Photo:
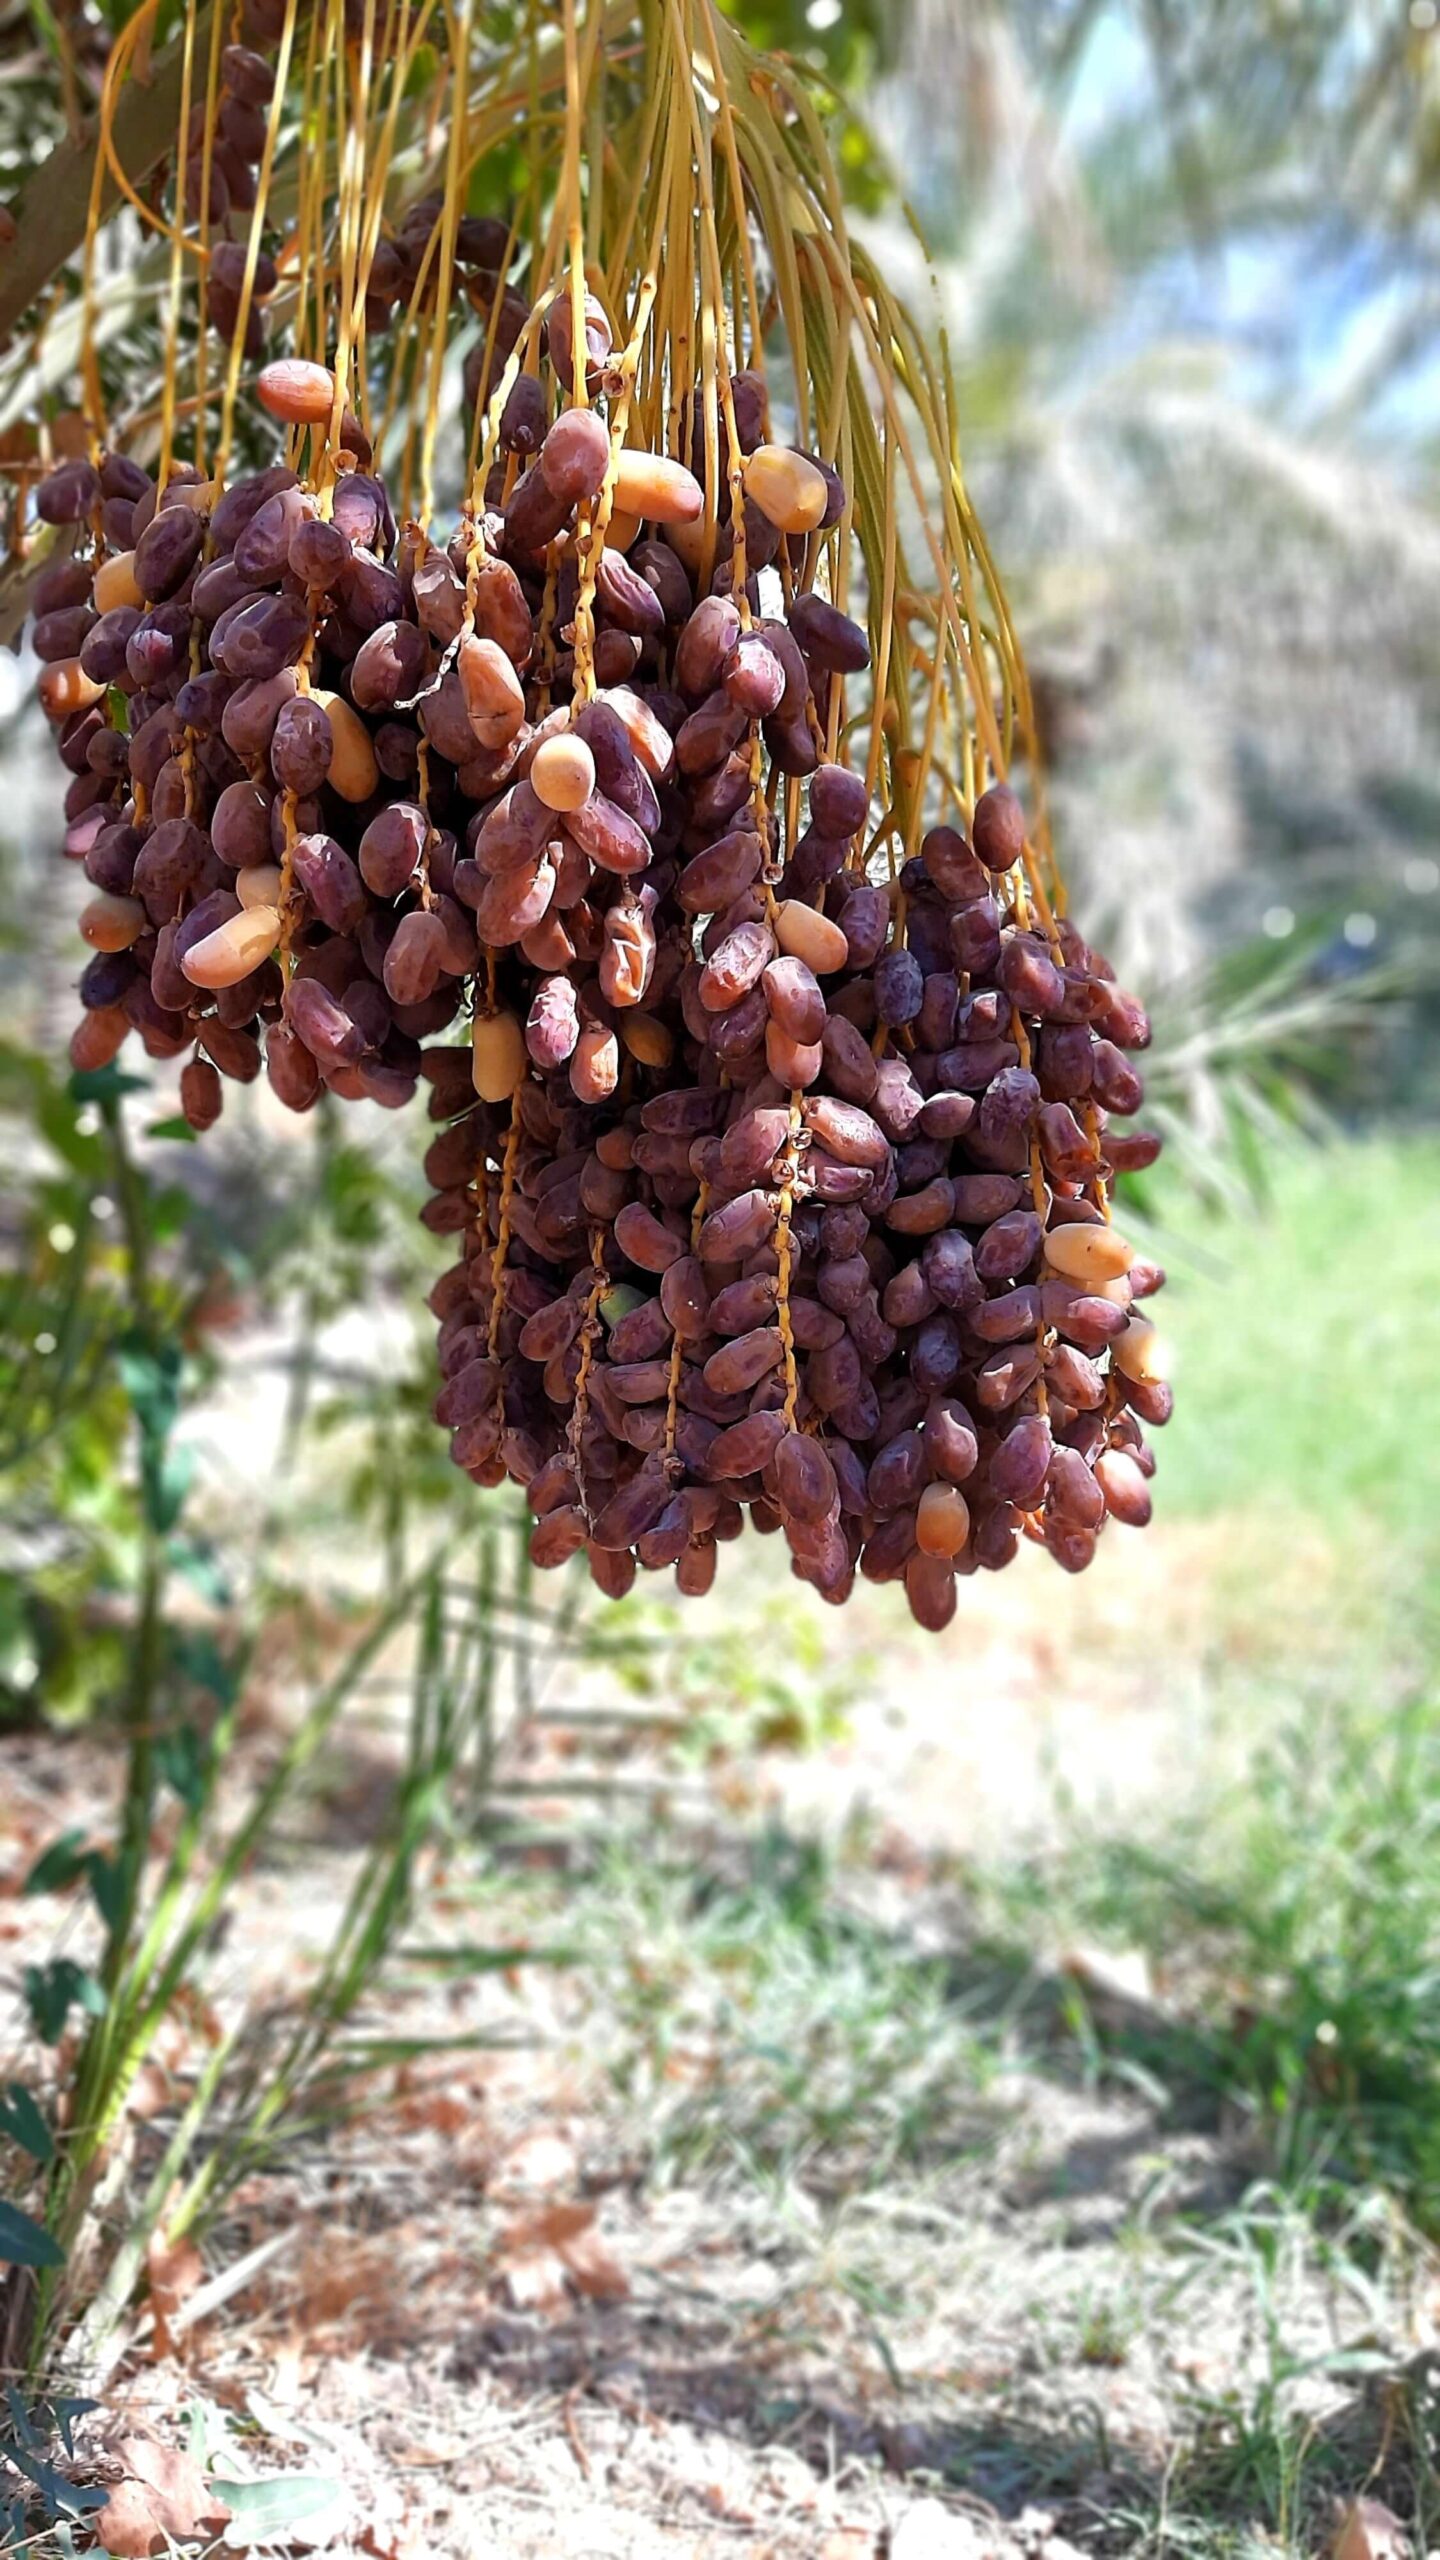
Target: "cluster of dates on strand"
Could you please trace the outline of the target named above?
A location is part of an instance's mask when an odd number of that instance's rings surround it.
[[[63,464],[39,490],[40,517],[77,535],[35,596],[41,696],[69,774],[66,850],[88,879],[75,1066],[103,1067],[128,1039],[181,1066],[181,1108],[197,1130],[220,1116],[225,1080],[266,1076],[282,1104],[303,1112],[322,1092],[397,1108],[428,1090],[427,1223],[456,1253],[431,1295],[442,1380],[434,1412],[474,1481],[526,1488],[538,1565],[584,1553],[604,1593],[664,1566],[697,1595],[743,1523],[785,1536],[797,1575],[834,1603],[863,1578],[900,1581],[922,1627],[947,1625],[964,1575],[1006,1565],[1027,1537],[1078,1571],[1109,1520],[1144,1525],[1153,1463],[1142,1428],[1169,1418],[1162,1346],[1141,1305],[1163,1280],[1105,1214],[1110,1177],[1153,1161],[1156,1137],[1114,1127],[1139,1107],[1146,1016],[1075,930],[1026,895],[1022,804],[1002,782],[899,858],[869,845],[876,814],[864,776],[828,756],[838,690],[870,668],[867,633],[797,575],[845,510],[833,468],[771,439],[764,380],[739,373],[731,386],[732,451],[709,488],[698,401],[687,461],[616,444],[607,415],[618,385],[605,315],[588,301],[580,366],[563,286],[501,411],[495,469],[448,544],[396,516],[354,417],[319,488],[281,462],[220,488],[180,465],[163,486],[123,455]],[[321,451],[336,445],[336,382],[327,368],[284,357],[257,372],[260,408]],[[503,284],[497,225],[460,226],[466,289],[494,312],[481,400],[531,313]],[[270,75],[262,54],[226,52],[229,158],[259,156]],[[375,328],[418,272],[441,209],[427,202],[377,260]],[[212,260],[210,314],[222,336],[239,324],[238,270]]]

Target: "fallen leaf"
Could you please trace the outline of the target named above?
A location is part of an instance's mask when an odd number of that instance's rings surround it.
[[[95,2515],[94,2528],[99,2547],[119,2560],[145,2560],[176,2542],[213,2539],[230,2522],[230,2512],[192,2456],[147,2433],[134,2432],[110,2439],[104,2449],[111,2462],[119,2465],[121,2476],[110,2488],[106,2503]]]
[[[432,2130],[448,2136],[462,2135],[471,2127],[474,2119],[473,2102],[463,2094],[450,2090],[435,2089],[407,2099],[403,2107],[403,2121],[407,2127]]]
[[[203,2258],[194,2243],[185,2239],[170,2245],[159,2232],[153,2234],[146,2254],[153,2327],[153,2354],[157,2361],[170,2357],[176,2352],[175,2319],[183,2303],[199,2286],[205,2274]]]
[[[503,2261],[500,2271],[508,2298],[515,2310],[549,2312],[561,2309],[567,2300],[563,2264],[558,2255],[550,2251],[521,2252]]]
[[[307,2255],[303,2284],[295,2298],[295,2315],[307,2332],[333,2322],[345,2326],[383,2314],[394,2298],[394,2273],[398,2250],[418,2236],[411,2221],[396,2225],[393,2240],[341,2232],[326,2246],[324,2240]]]
[[[557,2133],[541,2129],[521,2137],[506,2150],[496,2163],[491,2184],[496,2199],[556,2193],[574,2184],[579,2165],[572,2145]]]
[[[630,2291],[629,2279],[624,2268],[604,2243],[596,2229],[591,2228],[582,2232],[560,2252],[572,2281],[583,2296],[595,2301],[614,2301],[627,2298]]]
[[[359,2549],[370,2555],[370,2560],[427,2560],[434,2548],[433,2535],[423,2519],[406,2511],[388,2523],[372,2516],[366,2523],[358,2536]]]
[[[566,2301],[566,2277],[580,2294],[592,2300],[617,2300],[629,2295],[629,2277],[594,2229],[597,2207],[591,2203],[553,2203],[513,2218],[501,2233],[496,2267],[516,2308],[540,2311],[558,2308]]]
[[[112,2487],[104,2507],[96,2513],[95,2526],[99,2547],[112,2555],[121,2555],[121,2560],[146,2560],[146,2555],[166,2548],[170,2538],[145,2485],[132,2479],[122,2479]]]
[[[1156,2005],[1156,1990],[1149,1959],[1143,1949],[1118,1951],[1080,1942],[1062,1952],[1058,1969],[1097,2002],[1121,2009],[1132,2008],[1149,2009]]]
[[[531,2212],[513,2216],[502,2234],[501,2246],[505,2252],[547,2248],[559,2251],[571,2246],[595,2222],[597,2207],[593,2202],[573,2201],[554,2201]]]
[[[1331,2560],[1406,2560],[1410,2545],[1401,2520],[1380,2501],[1363,2495],[1340,2505],[1336,2529],[1330,2545]]]

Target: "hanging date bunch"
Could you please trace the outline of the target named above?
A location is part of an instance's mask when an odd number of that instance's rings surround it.
[[[1105,1524],[1149,1517],[1147,1426],[1169,1418],[1162,1347],[1144,1305],[1163,1279],[1111,1220],[1112,1177],[1152,1162],[1159,1141],[1135,1129],[1146,1015],[1067,917],[1045,830],[1022,660],[959,473],[949,379],[847,225],[820,114],[790,71],[756,54],[708,0],[537,3],[498,48],[466,5],[248,0],[239,20],[193,11],[182,33],[181,114],[164,184],[131,198],[169,295],[165,377],[148,412],[107,421],[97,329],[84,362],[92,454],[57,467],[37,494],[57,551],[36,596],[42,696],[69,773],[66,849],[89,881],[76,1064],[102,1065],[129,1039],[180,1066],[182,1109],[198,1129],[220,1115],[225,1081],[261,1075],[297,1111],[320,1095],[429,1109],[427,1224],[455,1247],[437,1287],[439,1421],[475,1482],[525,1487],[541,1565],[583,1554],[607,1594],[662,1566],[697,1594],[742,1526],[784,1535],[798,1576],[838,1603],[862,1577],[901,1581],[921,1625],[946,1625],[962,1578],[1038,1541],[1069,1571],[1088,1563]],[[111,59],[105,114],[114,115],[142,8]],[[499,164],[513,180],[506,211],[471,212]]]

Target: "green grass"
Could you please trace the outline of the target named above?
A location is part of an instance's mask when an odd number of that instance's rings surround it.
[[[910,1911],[889,1921],[868,1908],[863,1863],[851,1850],[770,1828],[699,1835],[689,1830],[635,1832],[620,1826],[594,1864],[534,1885],[537,1929],[560,1932],[582,1997],[574,2027],[581,2048],[621,2102],[648,2175],[657,2181],[734,2173],[774,2188],[798,2178],[818,2197],[869,2188],[989,2142],[994,2124],[983,2094],[997,2064],[994,2044],[956,1992],[948,1949],[918,1943]]]
[[[1207,1680],[1227,1731],[1247,1745],[1241,1777],[1231,1750],[1209,1789],[1135,1828],[1059,1809],[1059,1844],[974,1879],[983,1917],[1013,1959],[1085,1940],[1149,1955],[1167,2010],[1152,2028],[1119,2036],[1079,2013],[1073,2021],[1092,2060],[1139,2067],[1183,2101],[1242,2113],[1262,2140],[1270,2173],[1323,2211],[1362,2190],[1387,2194],[1431,2236],[1440,2235],[1440,1691],[1436,1641],[1440,1540],[1440,1144],[1377,1137],[1285,1154],[1264,1207],[1236,1214],[1168,1196],[1163,1251],[1173,1278],[1164,1313],[1179,1350],[1179,1409],[1160,1446],[1161,1518],[1212,1518],[1224,1534],[1206,1584],[1215,1623]],[[1260,1653],[1245,1638],[1245,1604],[1272,1585],[1275,1642]]]
[[[1095,2246],[1088,2289],[1025,2293],[1025,2261],[1015,2256],[1014,2371],[946,2403],[944,2477],[986,2496],[997,2482],[1065,2510],[1065,2535],[1100,2560],[1309,2560],[1330,2535],[1334,2501],[1367,2486],[1391,2502],[1427,2549],[1439,2528],[1431,2396],[1397,2365],[1391,2339],[1429,2264],[1391,2199],[1433,2171],[1440,2057],[1422,1969],[1438,1946],[1440,1753],[1417,1717],[1377,1772],[1371,1830],[1360,1819],[1357,1747],[1296,1773],[1278,1753],[1253,1792],[1253,1818],[1213,1837],[1214,1875],[1127,1852],[1042,1877],[1008,1915],[1022,1952],[1072,1906],[1094,1929],[1184,1952],[1183,2035],[1108,2056],[1150,2085],[1181,2051],[1217,2095],[1262,2115],[1289,2169],[1242,2196],[1153,2220],[1142,2192],[1126,2225]],[[775,1830],[687,1832],[662,1825],[557,1874],[475,1880],[476,1901],[523,1892],[535,1930],[562,1930],[570,1965],[567,2041],[607,2090],[630,2170],[652,2188],[678,2182],[725,2194],[746,2236],[745,2279],[730,2308],[797,2357],[845,2323],[899,2389],[937,2381],[926,2340],[975,2315],[975,2177],[1026,2178],[1024,2077],[1055,2109],[1071,2071],[1036,2002],[1001,1998],[949,1895],[888,1894],[860,1833],[839,1852]],[[1144,2373],[1158,2333],[1185,2352],[1164,2392],[1166,2461],[1130,2473],[1124,2442],[1107,2434],[1107,2374]],[[1286,1811],[1297,1783],[1314,1798],[1319,1846],[1312,1861],[1287,1846]],[[1243,1993],[1246,1970],[1275,2006],[1250,2047],[1225,2004]],[[1026,2214],[1021,2202],[995,2244],[1015,2248]],[[1307,2081],[1313,2057],[1351,2083]],[[1405,1842],[1386,1876],[1379,1834]],[[1036,2251],[1054,2249],[1054,2224],[1041,2223]]]
[[[1178,2253],[1199,2285],[1226,2283],[1240,2302],[1235,2345],[1246,2372],[1195,2390],[1181,2406],[1184,2434],[1174,2472],[1177,2495],[1200,2519],[1244,2516],[1264,2526],[1284,2550],[1314,2551],[1328,2542],[1338,2503],[1372,2483],[1413,2529],[1416,2549],[1429,2548],[1435,2516],[1432,2377],[1401,2373],[1379,2345],[1395,2303],[1421,2273],[1418,2255],[1366,2197],[1317,2228],[1311,2213],[1282,2192],[1263,2184],[1251,2190],[1238,2206],[1179,2236]],[[1322,2276],[1332,2311],[1332,2328],[1319,2334],[1300,2306]]]
[[[812,2193],[835,2193],[861,2180],[872,2186],[989,2133],[978,2098],[992,2064],[953,1993],[948,1962],[853,1906],[831,1852],[783,1834],[762,1833],[730,1870],[699,1865],[685,1849],[667,1859],[616,1848],[571,1926],[588,1945],[606,2009],[606,2059],[613,2081],[645,2130],[658,2173],[691,2175],[732,2162],[771,2181],[803,2176]]]
[[[1135,2067],[1186,2105],[1198,2097],[1251,2120],[1276,2180],[1323,2212],[1361,2189],[1386,2193],[1431,2237],[1440,2236],[1440,1711],[1431,1693],[1392,1706],[1308,1702],[1260,1742],[1245,1778],[1138,1838],[1073,1825],[1059,1849],[976,1880],[980,1908],[997,1939],[1014,1951],[1079,1941],[1148,1952],[1164,2003],[1153,2021],[1109,2028],[1086,2013],[1073,2019],[1086,2049],[1103,2066]]]
[[[1162,1255],[1172,1278],[1159,1311],[1178,1353],[1177,1412],[1162,1447],[1164,1515],[1213,1514],[1252,1506],[1283,1519],[1287,1510],[1314,1517],[1346,1540],[1389,1537],[1440,1559],[1440,1142],[1389,1136],[1294,1150],[1278,1160],[1268,1201],[1239,1214],[1160,1194]]]

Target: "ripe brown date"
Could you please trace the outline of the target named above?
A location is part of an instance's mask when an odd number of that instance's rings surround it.
[[[1023,1536],[1078,1571],[1110,1521],[1142,1526],[1152,1504],[1147,1434],[1173,1402],[1147,1300],[1163,1279],[1109,1220],[1108,1181],[1154,1160],[1154,1134],[1115,1127],[1141,1106],[1145,1011],[1026,881],[1027,815],[1011,785],[927,778],[900,691],[920,663],[910,604],[881,639],[879,585],[843,574],[853,512],[831,461],[774,441],[762,377],[732,380],[738,454],[717,384],[676,382],[667,432],[600,302],[550,277],[533,307],[505,275],[510,223],[462,213],[454,230],[455,291],[486,336],[466,371],[484,472],[454,530],[418,524],[393,502],[370,410],[345,411],[331,367],[263,341],[288,325],[276,258],[249,255],[237,228],[268,133],[275,77],[260,36],[222,51],[204,324],[255,350],[251,429],[275,420],[266,459],[224,488],[177,464],[163,489],[124,456],[61,462],[36,491],[36,513],[77,545],[36,583],[41,693],[69,778],[66,848],[89,882],[77,1064],[108,1064],[127,1038],[180,1065],[180,1108],[198,1133],[220,1117],[225,1082],[257,1076],[298,1112],[322,1093],[401,1108],[423,1080],[430,1119],[424,1221],[454,1255],[430,1299],[440,1333],[437,1420],[473,1481],[526,1487],[538,1566],[584,1558],[601,1592],[619,1597],[642,1566],[700,1594],[745,1519],[785,1540],[795,1576],[832,1604],[864,1578],[896,1585],[925,1629],[951,1623],[961,1578],[1006,1566]],[[368,340],[440,295],[444,205],[437,195],[406,210],[361,277]],[[198,200],[204,116],[184,144]],[[834,600],[864,593],[868,630]]]

